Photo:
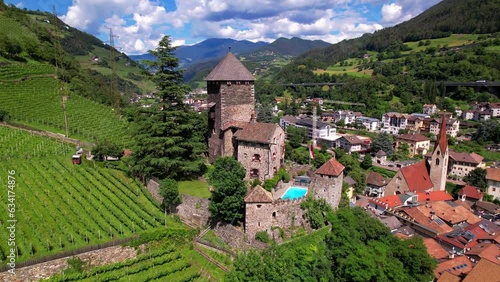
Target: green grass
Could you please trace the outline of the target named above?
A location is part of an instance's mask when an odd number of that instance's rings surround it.
[[[208,185],[209,184],[204,181],[198,180],[193,180],[189,181],[181,181],[177,184],[179,184],[179,193],[194,196],[200,198],[207,199],[211,196],[211,192],[209,190]]]
[[[409,42],[403,43],[413,50],[402,52],[402,54],[406,54],[412,52],[417,52],[425,49],[429,47],[438,47],[438,45],[442,47],[446,46],[450,47],[454,47],[471,44],[477,39],[479,35],[475,34],[453,34],[450,36],[445,38],[431,39],[430,41],[430,45],[425,46],[418,46],[419,41],[415,42]],[[420,40],[424,42],[427,40]]]

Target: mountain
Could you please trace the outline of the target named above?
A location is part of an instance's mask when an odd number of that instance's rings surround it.
[[[297,60],[301,62],[313,62],[319,66],[324,68],[337,62],[352,57],[361,55],[367,51],[375,51],[379,52],[391,49],[398,49],[403,50],[405,42],[424,40],[428,39],[446,37],[453,33],[492,33],[500,31],[500,0],[485,1],[483,0],[444,0],[430,8],[411,20],[404,22],[393,27],[386,28],[371,34],[366,34],[359,38],[352,39],[343,41],[326,48],[318,50],[311,50],[299,56]]]
[[[178,47],[175,52],[176,55],[179,59],[179,66],[184,67],[202,62],[222,57],[227,53],[230,47],[232,52],[236,54],[252,52],[253,51],[259,49],[268,45],[268,43],[262,42],[258,42],[254,43],[246,40],[240,41],[232,39],[212,38],[203,41],[197,44],[188,46],[188,45]],[[137,61],[144,60],[151,60],[154,58],[149,54],[145,54],[141,55],[131,55],[130,58]]]
[[[320,40],[316,40],[312,41],[310,40],[306,40],[296,37],[289,39],[281,37],[276,40],[263,49],[268,50],[279,53],[279,54],[293,56],[297,56],[307,51],[318,48],[325,48],[332,45],[330,43]]]

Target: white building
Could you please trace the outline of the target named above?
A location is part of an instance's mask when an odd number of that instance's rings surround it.
[[[384,132],[394,135],[398,134],[399,130],[404,129],[406,129],[408,122],[409,115],[395,112],[388,112],[390,113],[385,113],[382,117],[382,126],[381,131]]]
[[[456,137],[459,131],[460,120],[456,119],[452,119],[448,118],[446,120],[446,134],[452,136],[452,137]],[[431,121],[430,122],[429,126],[429,131],[431,134],[438,135],[440,131],[441,123],[441,119],[435,119]]]
[[[487,186],[487,192],[489,195],[493,195],[494,198],[496,198],[500,199],[500,168],[487,168],[487,178],[486,176],[488,188]]]
[[[312,139],[313,137],[313,123],[312,119],[302,118],[298,118],[291,116],[285,116],[280,119],[280,126],[286,131],[286,126],[294,126],[304,128],[306,128],[308,132],[308,137]],[[314,139],[318,140],[318,139],[332,136],[336,136],[336,129],[333,125],[319,121],[316,122],[316,127]]]
[[[362,124],[368,131],[377,131],[380,125],[380,120],[373,118],[361,116],[356,119],[356,121],[358,124]]]

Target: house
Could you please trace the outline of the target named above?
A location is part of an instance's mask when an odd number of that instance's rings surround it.
[[[375,197],[379,198],[384,196],[385,188],[388,182],[388,179],[387,179],[382,175],[378,173],[373,171],[369,171],[366,181],[366,195],[371,197]]]
[[[436,269],[434,270],[435,278],[439,280],[436,281],[440,281],[445,282],[441,279],[441,276],[446,276],[450,277],[448,281],[461,281],[459,280],[455,280],[455,277],[459,279],[468,273],[473,269],[473,265],[466,256],[456,256],[449,260],[447,260],[438,264]]]
[[[496,258],[500,256],[500,245],[498,245],[494,243],[478,243],[478,244],[466,251],[465,254],[468,256],[470,260],[474,262],[478,262],[483,259],[485,259],[493,262],[499,265],[500,266],[500,258]]]
[[[437,201],[448,201],[453,200],[453,197],[445,191],[428,191],[430,192],[418,193],[413,193],[409,192],[402,194],[398,194],[389,196],[385,196],[378,198],[369,198],[369,206],[372,208],[381,212],[385,212],[387,210],[392,210],[396,209],[400,207],[409,207],[427,204]]]
[[[500,231],[500,227],[494,223],[487,220],[481,219],[467,211],[468,212],[459,212],[463,216],[468,215],[469,219],[464,221],[468,224],[463,224],[447,233],[440,234],[436,237],[443,245],[451,249],[454,248],[458,252],[463,253],[468,251],[475,246],[479,244],[479,240],[483,238],[490,237],[492,233],[497,233]],[[450,210],[447,212],[455,212]],[[456,216],[456,213],[451,215]],[[459,219],[463,221],[463,218]]]
[[[493,203],[484,201],[479,201],[475,203],[473,207],[479,215],[483,218],[490,220],[495,221],[500,219],[500,206],[497,205]]]
[[[424,121],[428,118],[424,117],[415,115],[412,115],[408,117],[406,128],[407,129],[411,132],[422,132],[425,126]]]
[[[356,182],[352,177],[348,176],[344,178],[343,181],[348,184],[348,188],[347,189],[346,194],[349,200],[352,200],[354,196],[354,187],[356,183]]]
[[[446,134],[452,136],[452,137],[456,137],[459,131],[460,121],[457,119],[447,119],[446,122]],[[434,119],[432,120],[431,120],[429,126],[430,124],[429,132],[432,134],[436,135],[439,133],[442,122],[438,119]]]
[[[473,119],[477,121],[483,121],[491,119],[491,113],[488,111],[474,111],[474,117]]]
[[[449,252],[442,247],[435,239],[431,238],[425,238],[424,237],[423,242],[430,256],[437,260],[441,260],[449,257]]]
[[[383,150],[379,150],[375,155],[374,161],[378,164],[380,164],[385,165],[385,164],[387,160],[387,155]]]
[[[430,147],[430,139],[424,135],[418,134],[401,134],[396,137],[395,150],[398,151],[401,147],[401,145],[408,144],[410,157],[417,155],[422,155],[422,156],[426,154]]]
[[[493,261],[486,259],[482,259],[475,266],[468,274],[464,279],[463,282],[478,282],[476,281],[485,282],[497,282],[500,275],[500,265],[497,263],[498,259]]]
[[[409,115],[399,113],[395,112],[388,112],[390,113],[385,113],[382,117],[382,126],[381,131],[384,132],[395,135],[398,134],[399,130],[403,129],[407,129],[406,128],[408,121]]]
[[[361,116],[356,118],[356,122],[359,124],[363,125],[368,131],[377,131],[380,125],[380,120],[373,118]]]
[[[500,117],[500,103],[489,103],[488,107],[491,114],[491,117]]]
[[[423,113],[428,115],[432,115],[437,113],[438,111],[437,106],[434,104],[424,104],[423,109]]]
[[[449,174],[457,176],[461,178],[467,176],[469,172],[477,168],[483,168],[486,166],[483,162],[484,157],[481,156],[475,153],[461,153],[450,151],[449,156],[449,166],[451,169]]]
[[[474,118],[474,111],[472,110],[465,110],[467,111],[463,111],[462,116],[463,119],[466,120],[473,120]]]
[[[492,195],[494,199],[500,199],[500,168],[487,168],[487,176],[486,176],[488,188],[487,186],[487,194]]]
[[[476,187],[469,185],[465,185],[458,193],[459,198],[463,201],[467,200],[473,202],[482,201],[483,195],[483,193]]]
[[[352,111],[346,110],[338,110],[334,112],[334,121],[335,123],[342,122],[347,125],[347,124],[351,124],[355,122],[358,113]]]
[[[327,137],[336,136],[336,127],[330,124],[319,121],[316,122],[316,128],[317,129],[313,130],[313,120],[306,118],[298,118],[291,116],[285,116],[280,119],[280,125],[286,132],[286,127],[291,126],[301,127],[306,129],[308,133],[308,137],[311,139],[316,139]],[[313,131],[315,136],[313,138]]]
[[[370,144],[369,140],[363,140],[358,137],[354,135],[344,135],[337,140],[338,147],[342,148],[343,149],[350,154],[350,153],[357,152],[366,152],[370,150]]]

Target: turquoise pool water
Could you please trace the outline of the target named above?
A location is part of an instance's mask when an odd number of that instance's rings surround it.
[[[308,188],[296,187],[289,187],[286,192],[285,192],[281,198],[285,200],[291,200],[298,199],[302,198],[307,194]]]

